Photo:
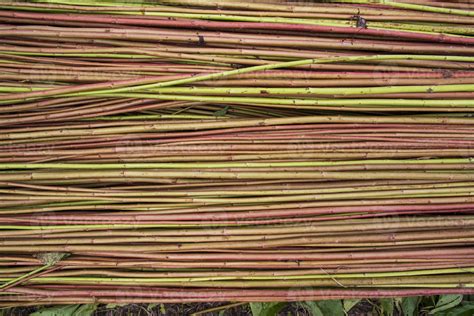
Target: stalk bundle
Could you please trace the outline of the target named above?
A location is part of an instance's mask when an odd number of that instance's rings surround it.
[[[230,1],[160,0],[152,4],[116,1],[52,0],[44,1],[1,1],[0,8],[0,306],[101,302],[106,303],[229,301],[255,302],[422,295],[449,293],[474,293],[474,120],[474,7],[467,1],[328,1],[321,3]]]

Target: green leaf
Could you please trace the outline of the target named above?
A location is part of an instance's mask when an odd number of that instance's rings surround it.
[[[106,307],[106,309],[113,309],[118,307],[122,307],[128,304],[107,304]]]
[[[394,299],[393,297],[395,309],[396,311],[400,312],[399,314],[401,314],[401,303],[402,305],[403,298],[401,297],[395,297]]]
[[[152,303],[150,304],[148,304],[146,309],[149,311],[151,311],[157,306],[159,305]]]
[[[32,316],[63,316],[61,315],[68,316],[72,316],[79,307],[80,305],[65,305],[60,306],[56,306],[42,309],[31,314],[29,315]]]
[[[347,299],[343,300],[343,308],[345,313],[350,313],[348,312],[362,300],[360,299]]]
[[[322,301],[307,301],[303,303],[303,305],[307,311],[311,313],[314,316],[324,316],[328,315],[335,316],[344,316],[345,314],[343,305],[341,300],[326,300]]]
[[[435,308],[430,311],[430,314],[434,314],[440,312],[445,311],[449,309],[459,305],[462,301],[463,297],[462,295],[441,295],[438,300],[436,304]]]
[[[11,315],[11,309],[9,308],[0,308],[0,316],[4,316]]]
[[[456,307],[452,309],[445,311],[436,313],[435,315],[438,316],[470,316],[474,315],[474,303],[470,303],[465,305]]]
[[[76,316],[89,316],[93,315],[98,305],[96,304],[85,304],[83,305],[82,305],[75,311],[73,315]]]
[[[339,316],[343,316],[345,315],[343,305],[341,300],[323,300],[325,301],[320,301],[316,302],[318,306],[323,313],[323,315]]]
[[[273,316],[277,315],[278,312],[286,306],[286,303],[250,303],[251,310],[253,316]]]
[[[401,308],[404,316],[414,316],[417,309],[418,304],[420,300],[420,297],[405,297],[407,298],[403,298],[401,304]]]
[[[303,307],[313,316],[324,316],[323,312],[322,311],[319,307],[317,303],[318,302],[308,301],[302,303]]]
[[[226,105],[228,106],[226,106],[222,109],[219,110],[214,113],[214,117],[215,116],[221,117],[219,116],[225,116],[227,113],[230,107],[231,106]]]
[[[31,314],[29,316],[92,316],[97,307],[97,304],[88,304],[84,305],[66,305],[54,306],[49,308],[45,308]]]
[[[394,306],[395,300],[390,298],[379,299],[381,310],[381,315],[388,316],[393,316],[394,312]]]
[[[162,314],[166,314],[166,308],[164,304],[160,304],[160,311]],[[152,305],[154,304],[149,304]]]

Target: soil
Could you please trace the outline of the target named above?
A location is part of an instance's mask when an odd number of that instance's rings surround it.
[[[155,306],[151,306],[147,304],[130,304],[123,306],[112,307],[105,305],[100,305],[93,316],[182,316],[189,315],[225,305],[229,303],[198,303],[196,304],[159,304]],[[250,308],[248,304],[245,304],[229,308],[225,310],[201,314],[198,316],[252,316]],[[290,303],[275,316],[313,316],[301,304],[295,303]],[[377,316],[372,312],[374,304],[365,300],[358,304],[349,312],[348,316]],[[27,316],[38,309],[33,307],[29,308],[17,307],[9,311],[6,315],[11,316]]]

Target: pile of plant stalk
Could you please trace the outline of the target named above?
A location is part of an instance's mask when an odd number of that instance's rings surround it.
[[[57,304],[87,303],[260,302],[474,293],[474,5],[469,1],[327,1],[323,2],[158,0],[151,2],[77,0],[12,1],[0,1],[0,307]]]

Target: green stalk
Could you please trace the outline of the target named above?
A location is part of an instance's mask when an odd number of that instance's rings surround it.
[[[474,12],[472,11],[463,10],[431,6],[414,4],[408,3],[400,2],[385,0],[377,0],[376,2],[394,7],[399,8],[418,11],[438,13],[444,14],[455,15],[469,16],[474,17]],[[338,2],[340,1],[335,1]]]
[[[243,94],[260,95],[264,94],[273,95],[297,95],[301,96],[312,95],[336,95],[340,96],[349,95],[391,94],[392,93],[429,93],[452,92],[474,92],[474,84],[451,84],[447,85],[393,86],[350,88],[352,87],[336,88],[313,88],[309,87],[301,88],[293,88],[241,87],[175,87],[151,89],[145,90],[162,94],[173,94],[177,95],[181,94],[206,95],[239,95]]]
[[[45,265],[35,269],[28,273],[8,281],[2,280],[6,282],[0,285],[0,293],[8,288],[12,286],[20,283],[26,279],[27,279],[39,273],[52,267],[53,266],[47,264]]]
[[[465,107],[469,108],[474,107],[474,101],[471,99],[453,99],[449,100],[427,99],[371,99],[341,99],[309,98],[305,99],[283,98],[253,97],[215,96],[206,96],[174,95],[147,93],[108,93],[96,92],[96,96],[156,99],[170,101],[198,101],[213,103],[229,103],[262,105],[271,105],[275,106],[280,105],[285,108],[302,109],[318,109],[318,107],[353,107],[357,110],[357,107],[385,107],[389,109],[393,107],[437,107],[441,108],[452,107]],[[68,96],[76,96],[83,95],[81,92],[76,94],[68,94]],[[194,90],[187,89],[188,93]],[[267,90],[264,88],[259,91]]]
[[[4,291],[8,288],[12,286],[20,283],[24,281],[29,280],[37,274],[54,266],[69,254],[63,253],[48,253],[39,255],[40,259],[44,264],[42,267],[39,267],[26,274],[5,282],[4,284],[0,285],[0,292]]]
[[[468,56],[450,56],[428,55],[372,55],[370,56],[359,56],[339,57],[327,58],[309,59],[263,65],[262,65],[226,71],[219,73],[210,74],[175,80],[131,87],[126,87],[114,89],[107,89],[99,91],[102,93],[112,93],[127,92],[157,88],[161,88],[185,84],[193,83],[206,80],[213,80],[226,77],[259,71],[263,71],[281,68],[287,68],[312,64],[331,63],[348,63],[362,61],[393,60],[406,59],[415,60],[448,61],[474,62],[474,57]],[[95,94],[95,91],[79,93],[82,95],[91,95]]]
[[[280,280],[276,279],[270,280],[232,280],[227,278],[211,279],[201,279],[195,280],[191,278],[183,278],[174,280],[147,278],[121,278],[103,277],[99,278],[85,277],[43,277],[32,280],[31,283],[36,284],[43,284],[52,282],[62,284],[97,284],[120,285],[128,285],[139,284],[165,286],[172,286],[209,287],[213,288],[220,287],[229,288],[276,287],[280,287],[332,286],[350,285],[354,287],[378,286],[380,287],[398,285],[398,287],[411,287],[411,284],[416,284],[417,287],[423,287],[428,288],[437,286],[432,284],[444,284],[454,286],[459,286],[462,284],[473,285],[472,277],[468,274],[457,276],[446,276],[442,277],[438,276],[421,276],[407,277],[389,276],[382,278],[374,278],[362,275],[360,278],[345,278],[339,282],[335,279],[337,276],[326,275],[325,279],[295,280]]]
[[[17,169],[88,169],[95,170],[118,169],[168,169],[166,168],[181,169],[220,168],[254,168],[265,167],[269,168],[280,167],[307,167],[330,166],[359,165],[373,165],[408,164],[466,164],[474,163],[474,158],[457,158],[453,159],[448,158],[444,159],[417,159],[395,160],[386,159],[380,160],[369,160],[339,161],[320,161],[276,162],[236,162],[214,163],[133,163],[113,164],[101,163],[103,164],[77,163],[30,163],[26,164],[10,163],[0,163],[0,169],[8,170]]]
[[[362,61],[395,60],[403,59],[416,60],[445,61],[474,62],[474,57],[468,56],[450,56],[428,55],[372,55],[370,56],[356,56],[308,59],[286,62],[261,65],[209,74],[201,75],[180,79],[162,82],[117,88],[113,88],[96,90],[72,93],[62,92],[58,95],[79,96],[87,96],[101,94],[114,94],[133,91],[167,87],[185,84],[193,83],[201,81],[218,79],[226,77],[259,71],[263,71],[282,68],[286,68],[313,64],[336,63],[349,63]],[[18,97],[13,94],[2,97],[1,100],[11,100],[0,102],[2,104],[17,100]],[[38,96],[54,95],[54,89],[50,89],[47,94],[39,94]],[[37,95],[32,93],[31,98]],[[88,90],[87,85],[83,90]],[[20,97],[23,99],[26,97]]]
[[[226,120],[214,122],[167,123],[137,125],[121,127],[108,127],[96,128],[92,130],[88,129],[68,129],[62,128],[58,130],[42,130],[30,132],[26,131],[16,132],[9,132],[0,134],[0,140],[6,140],[10,141],[18,139],[27,139],[47,137],[66,137],[89,136],[129,133],[174,131],[215,129],[245,127],[270,126],[296,124],[342,124],[346,123],[363,124],[457,124],[469,126],[473,124],[474,120],[470,118],[423,117],[409,116],[324,116],[320,116],[308,116],[276,118],[266,118],[239,120]]]

